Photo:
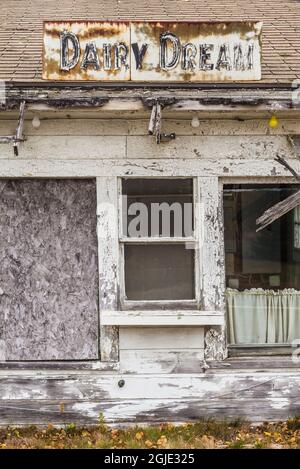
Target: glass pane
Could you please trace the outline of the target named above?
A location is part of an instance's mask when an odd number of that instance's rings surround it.
[[[193,236],[193,179],[129,179],[123,181],[123,231],[126,236],[133,237],[155,237],[159,236],[168,237],[172,237]]]
[[[289,344],[295,339],[300,339],[300,274],[299,227],[299,208],[297,207],[271,224],[263,230],[257,233],[256,219],[267,209],[289,196],[300,188],[294,185],[231,185],[224,188],[224,216],[227,304],[229,327],[229,342],[235,344],[249,343],[268,344]]]
[[[125,245],[125,287],[127,299],[132,300],[181,300],[194,298],[194,249],[187,249],[184,244],[164,245]]]

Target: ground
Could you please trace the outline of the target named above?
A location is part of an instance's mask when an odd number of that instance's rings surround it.
[[[60,449],[83,448],[131,449],[146,448],[187,448],[191,449],[198,448],[257,448],[300,448],[300,417],[286,421],[272,424],[267,423],[257,426],[240,421],[228,422],[202,421],[193,424],[189,423],[175,426],[169,423],[157,426],[153,426],[121,428],[112,428],[106,425],[101,417],[97,426],[89,427],[78,427],[72,423],[62,428],[57,428],[50,424],[44,429],[35,426],[21,427],[9,427],[0,429],[0,448],[17,448],[21,449],[30,448],[55,448]]]

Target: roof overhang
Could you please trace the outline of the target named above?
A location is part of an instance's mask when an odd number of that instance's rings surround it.
[[[9,110],[18,109],[21,102],[25,100],[28,110],[70,109],[101,109],[101,111],[140,112],[149,112],[155,102],[159,102],[164,109],[164,114],[191,112],[228,113],[238,112],[242,115],[250,113],[294,113],[300,112],[300,93],[297,88],[285,85],[268,86],[264,84],[219,84],[201,85],[190,84],[186,85],[170,84],[166,85],[156,84],[125,85],[120,83],[111,85],[95,83],[79,83],[66,84],[51,82],[35,84],[8,82],[5,85],[5,97],[1,105],[2,110]]]

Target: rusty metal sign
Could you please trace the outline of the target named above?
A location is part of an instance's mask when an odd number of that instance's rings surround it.
[[[203,23],[199,22],[180,23],[168,22],[97,22],[92,21],[76,22],[44,22],[43,78],[47,80],[88,81],[183,82],[253,81],[261,79],[261,33],[262,23],[258,22]]]

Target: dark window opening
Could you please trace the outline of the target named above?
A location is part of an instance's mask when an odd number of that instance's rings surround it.
[[[299,207],[289,212],[258,233],[256,231],[256,220],[264,211],[287,197],[300,188],[298,185],[227,185],[224,189],[224,212],[226,289],[228,324],[228,344],[243,345],[250,344],[281,345],[290,344],[300,339],[300,217]]]

